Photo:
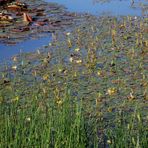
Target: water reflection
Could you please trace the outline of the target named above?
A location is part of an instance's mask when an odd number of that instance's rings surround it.
[[[43,37],[39,39],[33,40],[29,40],[19,43],[15,45],[10,45],[12,46],[8,45],[0,44],[0,62],[1,62],[8,59],[13,55],[15,55],[19,53],[21,49],[22,52],[31,52],[37,50],[39,48],[43,47],[43,46],[48,44],[51,40],[51,37],[47,36],[45,37]]]
[[[147,1],[145,0],[46,0],[44,1],[51,2],[55,2],[63,5],[68,8],[69,11],[81,12],[85,12],[90,13],[95,15],[99,15],[103,13],[107,13],[113,15],[136,15],[138,16],[143,15],[142,9],[139,7],[137,7],[143,4],[147,4]]]

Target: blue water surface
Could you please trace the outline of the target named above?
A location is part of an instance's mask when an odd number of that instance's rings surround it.
[[[90,13],[94,15],[99,15],[103,13],[107,13],[111,15],[117,15],[115,16],[122,15],[134,15],[138,16],[142,15],[142,13],[141,9],[137,7],[141,3],[142,3],[146,4],[148,1],[146,0],[134,0],[134,4],[132,4],[132,0],[103,0],[100,2],[96,0],[46,0],[44,1],[51,2],[56,2],[56,3],[64,5],[69,11],[78,12],[85,12]]]
[[[20,51],[23,52],[31,52],[41,48],[46,45],[49,44],[50,40],[51,42],[51,36],[45,36],[47,37],[38,38],[40,39],[29,40],[19,43],[15,45],[8,45],[0,44],[0,62],[4,61],[5,60],[7,61],[9,58],[15,55],[20,53]]]

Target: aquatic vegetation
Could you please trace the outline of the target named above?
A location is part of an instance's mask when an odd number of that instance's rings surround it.
[[[148,133],[147,129],[148,121],[147,100],[148,102],[147,63],[147,19],[138,17],[113,17],[103,16],[99,17],[91,16],[87,17],[81,24],[75,26],[69,31],[52,33],[53,41],[41,50],[37,49],[35,53],[22,53],[13,57],[11,62],[0,66],[0,132],[0,146],[29,147],[39,146],[44,147],[148,147],[147,139]]]
[[[80,14],[72,13],[68,12],[64,7],[53,3],[48,3],[41,1],[26,1],[22,0],[20,1],[15,1],[11,3],[7,3],[7,5],[1,5],[0,8],[1,9],[0,14],[0,29],[1,27],[0,36],[0,43],[7,44],[12,45],[10,44],[15,44],[31,38],[31,39],[39,37],[42,35],[43,36],[49,35],[49,33],[54,33],[55,31],[63,29],[76,23],[80,21],[82,17],[81,16]]]

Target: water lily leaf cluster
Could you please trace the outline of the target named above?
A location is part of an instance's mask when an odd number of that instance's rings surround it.
[[[15,44],[25,40],[32,39],[40,37],[40,34],[44,34],[44,36],[48,34],[56,31],[71,25],[74,24],[75,20],[81,19],[81,15],[77,15],[76,13],[71,13],[67,11],[64,7],[53,3],[48,3],[41,1],[27,1],[27,2],[22,0],[21,2],[15,1],[11,3],[8,3],[5,5],[0,6],[1,9],[0,14],[0,42],[4,44]]]

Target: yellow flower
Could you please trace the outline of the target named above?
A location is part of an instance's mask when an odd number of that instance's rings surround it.
[[[69,32],[67,32],[66,35],[68,36],[72,33]]]
[[[30,122],[28,121],[31,121],[31,118],[29,117],[27,117],[26,120],[26,121]]]
[[[111,140],[107,140],[107,143],[110,144],[111,144]]]
[[[36,77],[37,75],[37,74],[36,70],[32,72],[32,75]]]
[[[73,58],[71,56],[69,59],[70,62],[73,62]]]
[[[97,72],[98,76],[102,75],[101,74],[101,71],[100,70]]]
[[[148,47],[148,41],[144,41],[143,43],[145,47]]]
[[[107,90],[107,94],[110,95],[114,95],[116,93],[116,89],[114,88],[110,88]]]
[[[43,80],[48,80],[49,78],[49,77],[46,73],[43,77]]]
[[[80,48],[76,48],[75,50],[76,52],[80,51]]]
[[[57,70],[60,72],[62,72],[62,69],[60,68]]]
[[[62,103],[61,99],[60,101],[59,99],[56,103],[59,105],[63,104]]]
[[[76,62],[77,64],[82,63],[82,60],[80,59],[78,60],[76,60]]]
[[[131,93],[130,91],[130,95],[128,97],[129,100],[134,100],[135,98],[132,91]]]
[[[19,99],[19,97],[17,95],[13,100],[12,98],[12,102],[18,101]]]
[[[12,65],[12,69],[16,71],[17,67],[15,64],[13,67]]]

